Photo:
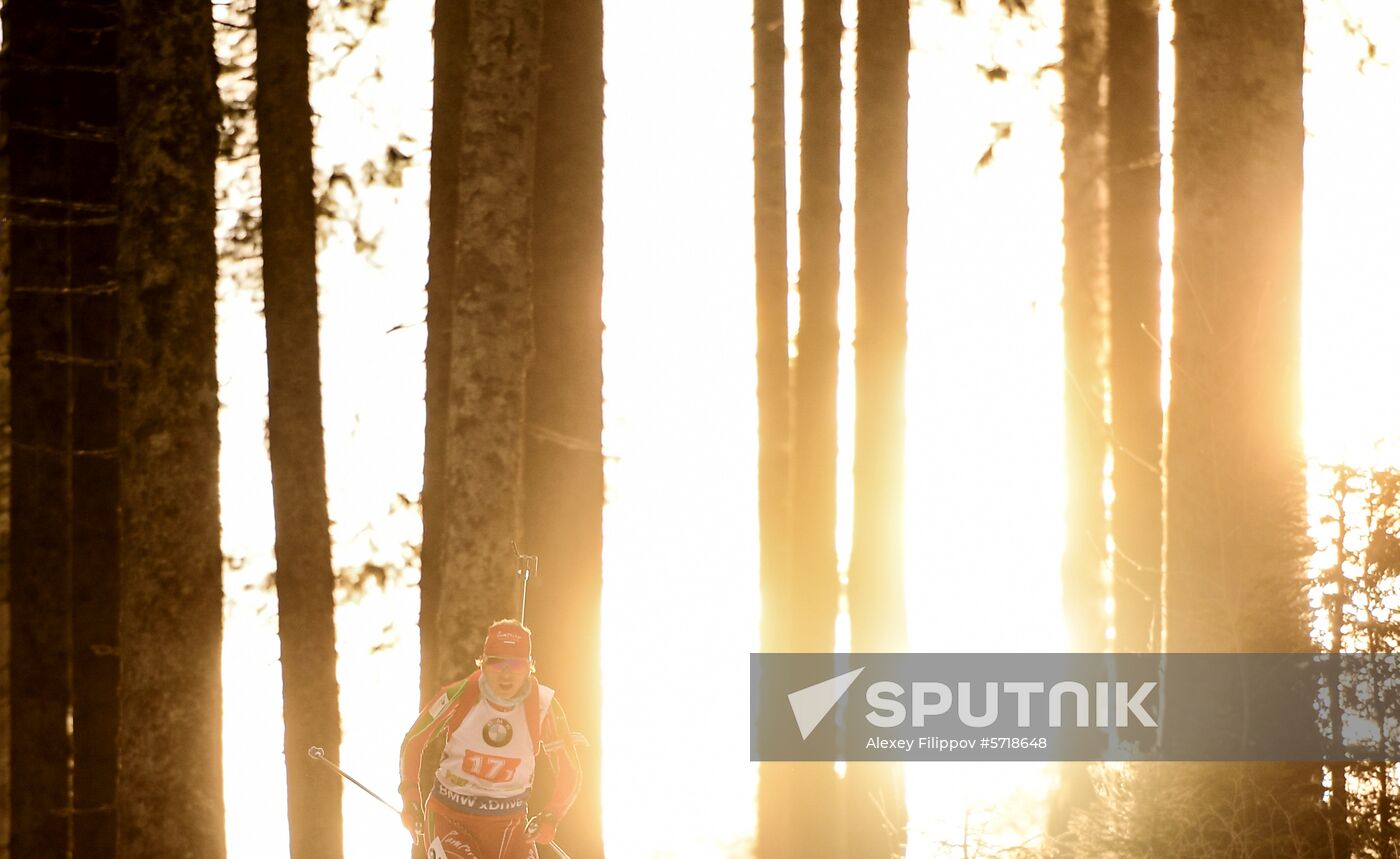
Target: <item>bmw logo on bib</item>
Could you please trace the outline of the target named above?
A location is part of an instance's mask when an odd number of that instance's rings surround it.
[[[500,748],[509,743],[513,734],[513,730],[508,720],[504,718],[496,717],[487,722],[483,728],[482,735],[484,741],[494,748]]]

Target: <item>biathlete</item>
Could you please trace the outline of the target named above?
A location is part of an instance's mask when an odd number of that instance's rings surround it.
[[[512,619],[494,622],[487,633],[477,671],[441,691],[408,731],[401,748],[400,769],[404,824],[413,832],[422,831],[429,856],[435,859],[532,859],[537,856],[534,843],[548,844],[577,796],[581,780],[575,741],[554,691],[535,680],[530,630]],[[533,832],[526,833],[526,809],[535,773],[535,753],[542,748],[557,774],[552,796],[533,820]]]

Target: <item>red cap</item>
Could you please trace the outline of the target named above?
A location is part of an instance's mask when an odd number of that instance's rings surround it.
[[[522,657],[529,658],[531,654],[531,632],[517,621],[511,620],[501,620],[493,624],[488,631],[483,648],[483,655],[489,657]]]

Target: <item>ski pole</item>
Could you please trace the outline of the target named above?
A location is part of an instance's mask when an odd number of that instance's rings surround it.
[[[358,787],[402,818],[403,811],[389,802],[377,793],[340,768],[337,764],[325,757],[324,748],[313,746],[308,749],[308,756],[326,765],[343,778]],[[415,842],[425,842],[421,821],[415,821]]]
[[[527,836],[532,838],[538,832],[538,815],[531,818],[527,821],[525,829]],[[551,841],[548,846],[552,848],[560,859],[572,859],[556,842]]]
[[[402,816],[402,810],[389,802],[381,796],[347,773],[325,756],[324,749],[314,746],[308,749],[308,755],[313,759],[321,762],[333,770],[339,775],[365,792],[398,815]]]

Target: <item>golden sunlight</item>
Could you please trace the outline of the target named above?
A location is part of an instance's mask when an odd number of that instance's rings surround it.
[[[606,19],[604,450],[606,461],[603,621],[605,840],[616,857],[749,857],[753,846],[757,766],[748,760],[748,654],[758,648],[751,3],[676,4],[607,0]],[[994,0],[969,1],[962,16],[947,3],[916,3],[912,9],[906,575],[909,648],[914,651],[1056,651],[1065,647],[1059,574],[1064,528],[1062,259],[1060,4],[1043,1],[1011,19]],[[361,205],[381,243],[375,266],[357,254],[353,236],[334,235],[321,256],[326,441],[336,569],[401,566],[408,575],[342,592],[337,618],[344,768],[394,802],[399,740],[418,707],[417,563],[403,552],[422,537],[416,513],[393,505],[421,491],[426,213],[431,65],[431,2],[392,0],[372,41],[315,89],[321,166],[354,169],[364,160],[358,82],[377,73],[370,114],[419,143],[400,187],[375,190]],[[1400,362],[1400,255],[1391,236],[1400,220],[1400,169],[1390,151],[1400,134],[1399,6],[1388,0],[1309,2],[1304,277],[1306,446],[1313,463],[1400,462],[1400,393],[1392,377]],[[221,290],[219,345],[225,554],[224,751],[230,859],[287,857],[285,764],[307,751],[283,748],[275,599],[263,587],[272,570],[272,512],[263,426],[266,414],[262,321],[256,301],[226,281]],[[908,765],[909,857],[943,857],[971,838],[987,853],[1037,841],[1054,770],[1041,764]],[[396,817],[349,784],[344,797],[348,859],[407,855],[410,840]],[[801,0],[787,0],[790,276],[796,281],[797,146]],[[852,149],[844,156],[842,474],[849,475]],[[841,484],[840,558],[849,556],[849,477]],[[1163,50],[1164,120],[1170,115],[1171,50]],[[847,68],[847,129],[854,72]],[[547,578],[530,599],[550,599]]]
[[[1346,3],[1308,3],[1310,53],[1304,94],[1308,136],[1305,149],[1304,268],[1304,346],[1305,438],[1309,457],[1322,464],[1343,462],[1359,466],[1400,464],[1400,389],[1392,377],[1400,362],[1400,337],[1395,336],[1393,323],[1400,315],[1400,263],[1397,259],[1393,226],[1400,221],[1400,168],[1388,143],[1400,132],[1400,117],[1393,108],[1400,96],[1400,70],[1396,66],[1400,36],[1400,9],[1384,0],[1350,0]]]
[[[754,821],[755,768],[747,761],[748,653],[757,648],[756,513],[750,66],[745,63],[702,64],[676,60],[695,53],[738,58],[750,52],[749,9],[735,3],[701,7],[618,1],[607,5],[605,172],[605,436],[607,499],[605,514],[604,651],[605,705],[604,824],[608,850],[620,856],[745,856]],[[686,34],[687,48],[656,37],[658,33]]]

